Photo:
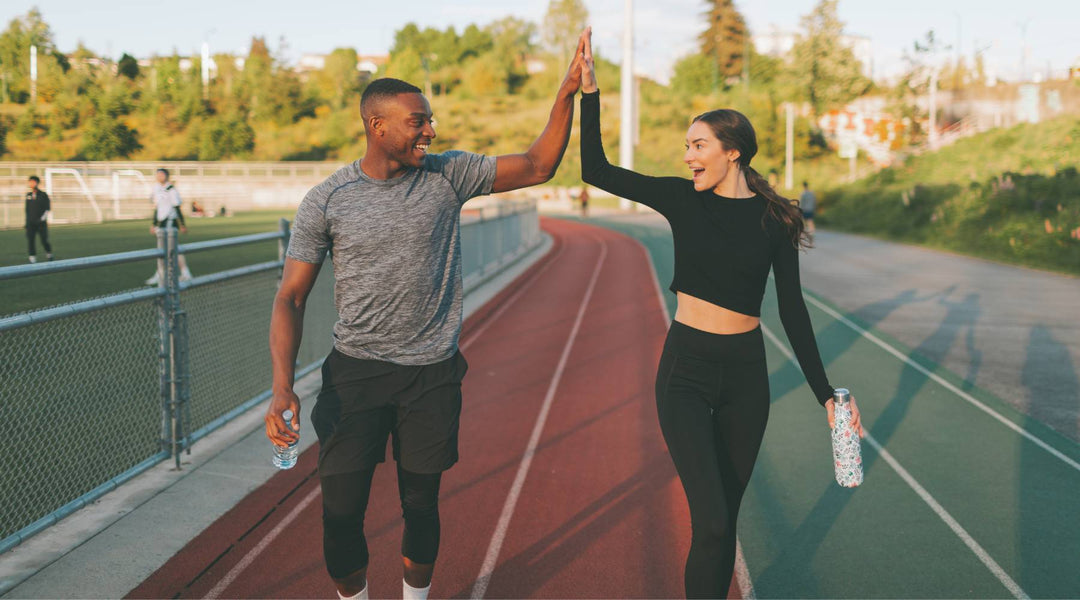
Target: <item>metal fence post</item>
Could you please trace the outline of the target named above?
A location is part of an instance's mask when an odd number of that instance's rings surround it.
[[[169,451],[171,447],[170,424],[171,382],[172,378],[171,307],[171,296],[167,293],[155,300],[158,310],[159,342],[159,384],[162,419],[161,423],[160,440],[162,450]],[[157,276],[159,288],[168,289],[168,279],[166,275],[169,262],[167,232],[166,228],[157,228],[157,249],[164,251],[164,255],[157,260]]]

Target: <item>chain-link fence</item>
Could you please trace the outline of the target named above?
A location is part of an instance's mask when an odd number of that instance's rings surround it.
[[[270,368],[268,338],[270,316],[288,239],[288,222],[283,220],[281,231],[179,245],[174,231],[160,234],[157,249],[1,268],[0,282],[30,276],[156,259],[162,276],[158,286],[0,318],[0,454],[6,462],[0,472],[0,554],[148,468],[172,456],[179,468],[181,455],[198,439],[269,397]],[[536,205],[526,202],[480,203],[462,216],[462,251],[466,293],[541,243]],[[331,348],[334,309],[332,265],[326,261],[306,304],[303,341],[297,357],[297,378],[317,368]],[[278,240],[279,259],[179,282],[178,255],[212,251]]]

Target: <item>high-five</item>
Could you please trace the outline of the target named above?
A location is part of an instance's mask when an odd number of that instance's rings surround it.
[[[760,321],[760,309],[770,268],[774,272],[781,321],[816,400],[825,408],[829,426],[833,425],[833,387],[828,383],[801,291],[798,252],[809,245],[801,213],[789,200],[780,196],[749,164],[758,150],[754,129],[745,116],[731,109],[714,110],[695,117],[686,135],[684,160],[691,177],[651,177],[613,166],[606,160],[600,134],[600,104],[591,46],[587,36],[582,53],[581,146],[583,181],[617,195],[653,208],[670,222],[675,248],[675,274],[669,289],[677,294],[678,308],[669,330],[658,367],[655,389],[659,423],[687,497],[691,516],[692,542],[685,569],[685,590],[688,597],[725,598],[735,563],[737,514],[765,431],[770,402],[768,373]],[[857,406],[852,398],[853,427],[863,435]]]

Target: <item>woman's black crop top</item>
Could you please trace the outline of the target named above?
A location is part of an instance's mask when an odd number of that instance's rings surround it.
[[[774,272],[780,318],[798,361],[818,402],[823,405],[834,395],[826,376],[802,293],[799,272],[798,251],[779,222],[765,215],[766,199],[760,196],[745,198],[729,198],[716,195],[712,190],[696,191],[691,180],[677,177],[650,177],[611,165],[606,158],[601,141],[599,92],[583,94],[581,101],[581,156],[583,181],[616,195],[651,207],[664,216],[672,227],[675,255],[675,273],[670,289],[746,315],[759,316],[770,266]]]

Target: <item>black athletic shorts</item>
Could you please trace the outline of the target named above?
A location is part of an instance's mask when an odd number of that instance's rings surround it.
[[[312,414],[312,422],[320,443],[318,468],[320,476],[342,474],[369,469],[384,461],[387,442],[392,435],[393,457],[406,471],[422,474],[441,473],[457,462],[459,421],[461,409],[461,383],[469,366],[460,351],[448,359],[431,365],[407,366],[383,361],[353,358],[335,349],[327,357],[322,367],[322,387]]]

